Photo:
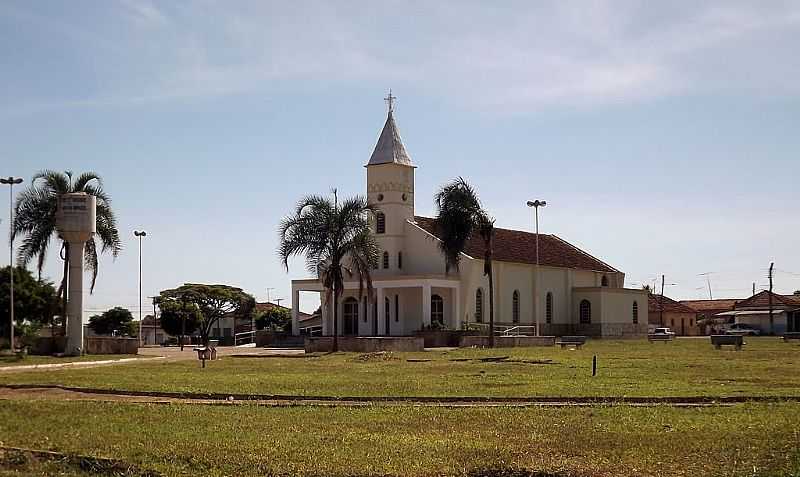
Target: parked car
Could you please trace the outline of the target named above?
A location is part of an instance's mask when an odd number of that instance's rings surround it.
[[[757,336],[761,334],[761,331],[751,325],[743,323],[733,323],[725,332],[725,334],[734,335],[753,336]]]
[[[671,331],[671,329],[667,327],[657,327],[659,328],[655,328],[652,334],[657,335],[670,335],[674,336],[675,332]]]

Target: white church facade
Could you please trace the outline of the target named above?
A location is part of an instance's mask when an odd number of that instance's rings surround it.
[[[478,237],[468,243],[458,271],[445,272],[445,260],[439,248],[434,219],[414,215],[416,168],[405,148],[390,110],[377,144],[366,166],[368,201],[379,209],[373,230],[382,252],[378,267],[373,273],[374,298],[369,301],[365,293],[360,297],[357,281],[347,282],[339,302],[338,334],[345,336],[408,336],[425,329],[462,329],[469,325],[485,326],[489,319],[488,277],[483,274],[483,243]],[[517,326],[527,334],[535,334],[534,325],[538,323],[540,335],[579,335],[613,337],[641,336],[647,333],[648,298],[646,291],[623,288],[624,273],[554,235],[539,235],[539,273],[535,264],[535,233],[496,228],[493,254],[495,322],[503,328]],[[292,329],[298,334],[299,296],[301,292],[324,292],[318,279],[292,280]],[[322,300],[322,336],[333,335],[333,318],[331,305]]]

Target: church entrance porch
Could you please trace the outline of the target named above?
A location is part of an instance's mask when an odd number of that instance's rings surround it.
[[[395,278],[384,278],[373,281],[373,294],[368,299],[366,289],[359,295],[358,282],[345,282],[345,287],[339,299],[338,319],[338,335],[343,336],[375,336],[379,337],[396,336],[413,336],[416,331],[434,329],[459,329],[461,325],[460,317],[460,281],[442,276],[424,276],[416,277],[406,276]],[[297,323],[299,296],[300,291],[317,291],[324,299],[325,291],[318,280],[294,280],[292,284],[292,306],[293,334],[299,334]],[[322,299],[322,336],[333,336],[333,304]]]

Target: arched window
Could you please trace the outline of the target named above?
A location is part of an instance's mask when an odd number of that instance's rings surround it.
[[[515,290],[512,296],[512,323],[519,323],[520,307],[520,302],[519,291]]]
[[[634,300],[632,307],[632,320],[633,324],[638,324],[638,303]]]
[[[609,281],[607,276],[605,275],[604,274],[601,280],[601,286],[604,287],[608,287],[609,285]]]
[[[476,322],[481,323],[483,322],[483,291],[479,288],[476,292],[475,312],[475,316]]]
[[[444,323],[444,311],[443,300],[441,296],[435,294],[431,296],[431,325],[437,324],[441,327]]]
[[[385,214],[382,212],[378,212],[376,215],[376,232],[377,234],[381,234],[385,233],[386,221]]]
[[[546,296],[546,323],[551,325],[553,317],[553,296],[551,292],[548,292]]]
[[[402,251],[400,251],[398,252],[397,261],[397,267],[398,269],[402,269],[403,264],[402,261],[403,258]]]
[[[591,303],[585,299],[580,302],[579,309],[579,320],[580,324],[591,324]]]
[[[352,297],[348,297],[343,304],[344,335],[354,335],[357,331],[358,307],[358,301]]]
[[[388,269],[389,267],[389,253],[385,251],[383,253],[383,258],[382,263],[383,269]]]

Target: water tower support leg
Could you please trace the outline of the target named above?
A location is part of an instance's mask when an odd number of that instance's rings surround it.
[[[71,242],[69,249],[69,280],[67,342],[65,353],[71,355],[80,355],[83,349],[83,325],[82,321],[83,301],[83,284],[84,242]]]

